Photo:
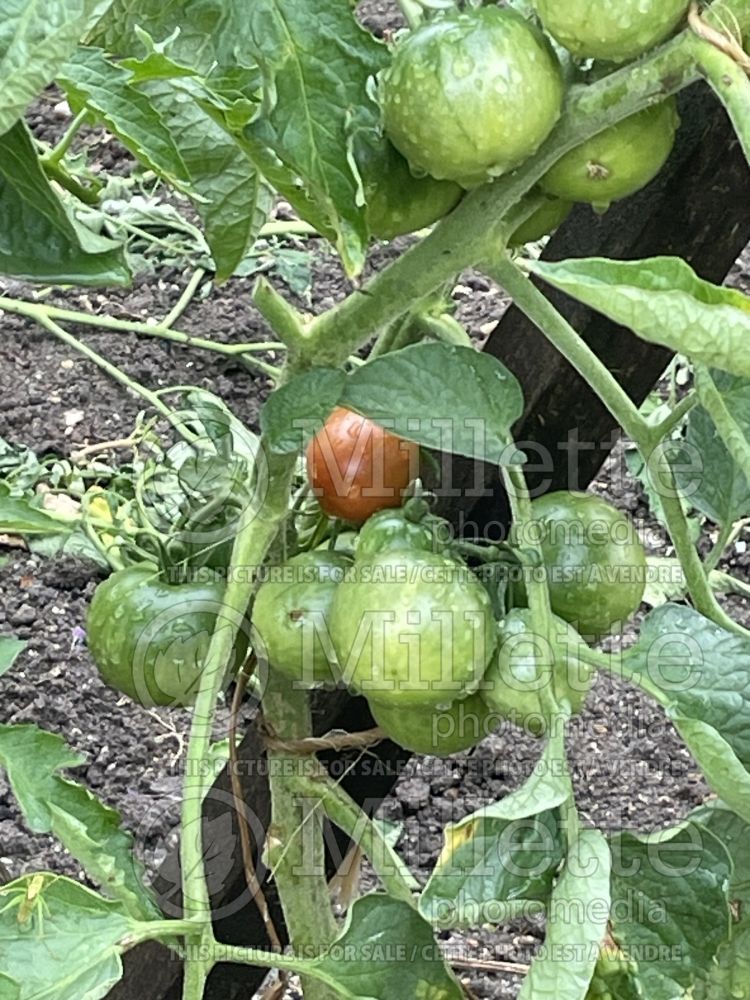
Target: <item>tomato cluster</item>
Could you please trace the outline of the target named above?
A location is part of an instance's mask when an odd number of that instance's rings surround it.
[[[335,532],[324,547],[305,550],[280,564],[268,565],[251,610],[251,641],[261,673],[271,668],[302,689],[342,683],[368,699],[375,721],[393,740],[414,751],[446,756],[473,745],[506,718],[539,735],[545,731],[551,703],[581,710],[593,674],[578,655],[585,637],[596,639],[627,620],[640,603],[645,585],[646,556],[630,521],[605,501],[582,493],[552,493],[532,503],[533,520],[522,528],[535,531],[534,543],[542,552],[554,627],[551,635],[536,636],[521,579],[515,604],[497,619],[496,589],[466,564],[446,522],[432,514],[424,500],[412,498],[401,506],[401,495],[414,474],[415,446],[351,411],[338,408],[308,447],[308,473],[323,511],[362,526],[339,551]],[[143,705],[189,705],[194,701],[211,633],[221,609],[222,583],[169,583],[144,566],[119,571],[98,587],[89,612],[89,646],[105,682]],[[237,671],[248,648],[244,621],[227,682]],[[516,528],[510,551],[520,553],[529,543]]]
[[[440,13],[396,41],[391,64],[381,76],[379,90],[385,140],[359,156],[371,232],[385,239],[435,222],[455,205],[461,192],[511,171],[534,154],[551,133],[562,112],[566,84],[559,55],[561,46],[580,64],[579,79],[596,79],[612,64],[632,60],[667,38],[685,18],[690,2],[673,0],[533,0],[538,25],[510,8],[490,5]],[[641,189],[658,174],[670,154],[679,122],[674,100],[670,98],[604,131],[563,156],[540,182],[540,190],[552,197],[510,239],[511,246],[536,240],[555,229],[565,218],[574,202],[588,203],[600,209]],[[601,59],[592,69],[583,62]]]

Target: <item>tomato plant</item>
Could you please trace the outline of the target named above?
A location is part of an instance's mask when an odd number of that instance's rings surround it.
[[[702,122],[685,100],[685,137],[728,119],[750,158],[750,84],[747,77],[750,0],[716,0],[700,10],[683,0],[513,0],[507,4],[398,0],[407,28],[376,38],[341,0],[219,0],[166,4],[119,0],[0,5],[0,272],[12,279],[0,300],[2,315],[33,324],[142,399],[144,410],[128,437],[49,457],[0,441],[0,536],[35,551],[92,557],[109,576],[95,591],[88,614],[88,648],[106,683],[143,705],[189,709],[180,822],[178,884],[167,894],[141,870],[142,849],[115,812],[71,775],[83,759],[56,734],[29,723],[0,724],[0,764],[29,829],[59,838],[87,880],[34,871],[0,885],[0,997],[99,1000],[131,972],[121,955],[155,940],[146,988],[173,990],[179,958],[183,1000],[249,991],[254,969],[297,975],[305,1000],[435,997],[458,1000],[464,993],[439,936],[534,917],[546,934],[519,988],[525,998],[748,996],[750,633],[724,595],[749,592],[735,565],[720,565],[750,519],[750,303],[744,291],[709,282],[668,245],[660,257],[587,255],[576,231],[613,232],[592,214],[644,187],[664,168],[677,134],[676,94],[704,79],[717,100]],[[656,821],[646,834],[615,829],[613,801],[633,794],[613,778],[604,831],[572,772],[569,733],[600,673],[624,678],[661,708],[713,796],[676,826]],[[418,884],[373,809],[394,771],[394,747],[443,757],[475,748],[477,762],[493,761],[502,720],[520,723],[540,738],[538,761],[501,761],[512,790],[472,813],[463,799],[426,885]],[[647,557],[636,526],[624,513],[578,486],[572,441],[588,417],[582,386],[625,435],[628,457],[669,555]],[[220,356],[223,377],[263,395],[240,415],[199,387],[142,385],[134,376],[143,337]],[[263,321],[273,339],[240,341],[228,330],[180,331],[180,316],[219,283],[256,274],[248,325]],[[701,272],[712,233],[742,228],[721,176],[711,179],[716,217],[695,226],[696,199],[657,199],[644,239],[680,206],[695,238],[688,257]],[[542,339],[476,348],[486,329],[463,304],[474,286],[501,292]],[[329,824],[368,860],[378,891],[331,906]],[[185,289],[166,317],[129,316],[121,303],[80,291],[158,280],[161,293],[191,265]],[[63,91],[71,122],[54,147],[29,128],[28,104],[52,81]],[[133,157],[132,176],[109,177],[80,129],[101,128]],[[533,501],[526,480],[542,430],[558,436],[551,491]],[[135,363],[125,371],[74,329],[93,327],[127,341]],[[20,638],[1,637],[0,673],[39,667]],[[664,391],[641,407],[633,388],[655,386],[667,353],[681,359]],[[343,268],[335,294],[309,286],[336,252]],[[242,907],[243,944],[226,944],[223,905]],[[549,250],[529,246],[564,223],[572,202],[584,203]],[[600,724],[585,741],[593,755],[610,732]],[[702,164],[675,157],[679,180]],[[652,344],[655,370],[633,372]],[[606,338],[590,322],[595,313],[610,321]],[[572,383],[545,390],[566,366]],[[479,501],[493,512],[472,523]],[[85,744],[78,718],[70,741]]]
[[[405,441],[364,417],[343,407],[337,407],[329,417],[324,426],[308,446],[306,456],[309,482],[325,513],[360,524],[376,511],[401,505],[404,491],[417,472],[418,448],[413,443]]]

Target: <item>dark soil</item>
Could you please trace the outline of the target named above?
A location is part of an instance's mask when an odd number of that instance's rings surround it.
[[[0,570],[2,631],[30,641],[13,670],[0,681],[3,723],[33,723],[60,734],[88,759],[75,775],[123,815],[124,824],[135,833],[139,851],[152,870],[175,840],[188,713],[164,709],[148,711],[135,706],[103,685],[79,636],[100,570],[71,558],[45,559],[12,549]],[[635,689],[604,675],[596,683],[585,712],[570,729],[570,752],[583,817],[606,830],[625,826],[645,830],[670,825],[706,798],[708,791],[691,758],[660,711]],[[83,445],[125,437],[143,403],[69,348],[27,321],[0,314],[0,436],[40,451],[65,455]],[[514,790],[529,774],[540,752],[536,742],[507,726],[472,752],[448,761],[415,758],[381,815],[402,825],[399,849],[422,882],[426,880],[442,846],[441,827]],[[189,383],[215,392],[255,431],[259,408],[270,386],[266,377],[212,355],[133,336],[70,328],[137,381],[152,388]],[[268,338],[269,334],[250,301],[250,280],[234,280],[223,288],[205,287],[177,325],[188,333],[233,342]],[[164,316],[174,305],[191,274],[168,269],[141,280],[128,292],[54,291],[50,300],[71,308],[141,319]],[[40,868],[83,877],[76,864],[51,837],[29,835],[4,780],[0,775],[0,861],[13,877]],[[495,930],[443,936],[453,958],[528,963],[541,939],[541,926],[529,920]],[[497,289],[481,277],[467,275],[455,293],[459,317],[480,340],[505,308]],[[650,520],[640,491],[623,475],[621,448],[594,485],[647,528],[653,551],[668,552],[658,529]],[[323,309],[346,293],[347,283],[331,252],[320,244],[316,254],[312,308]],[[462,972],[477,998],[512,998],[518,995],[520,979],[510,973]],[[58,136],[66,121],[54,110],[58,99],[53,93],[34,110],[31,121],[38,136]],[[101,137],[88,137],[87,142],[101,142],[105,169],[130,170],[129,160]],[[32,290],[14,282],[0,281],[1,294],[30,298]],[[736,573],[748,572],[743,542],[726,568]],[[744,622],[750,620],[747,604],[731,599],[728,609]],[[387,247],[372,255],[376,268],[399,248]],[[70,410],[81,410],[81,419],[71,428],[65,418]],[[738,266],[733,279],[747,283],[748,266]],[[226,711],[221,712],[218,727],[226,726]]]

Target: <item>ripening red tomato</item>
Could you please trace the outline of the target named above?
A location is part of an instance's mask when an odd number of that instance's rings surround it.
[[[356,523],[362,523],[379,509],[401,506],[404,489],[418,473],[419,450],[417,445],[400,438],[368,419],[343,407],[338,407],[331,414],[323,427],[308,446],[306,455],[308,480],[325,514]]]

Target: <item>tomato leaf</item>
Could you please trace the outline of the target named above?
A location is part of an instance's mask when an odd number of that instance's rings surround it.
[[[244,150],[203,108],[199,102],[203,95],[202,88],[193,80],[181,79],[151,81],[143,86],[144,92],[160,114],[176,143],[187,169],[193,191],[197,194],[194,204],[204,226],[206,238],[216,266],[216,278],[219,283],[234,274],[257,238],[271,210],[273,199],[271,191]]]
[[[730,887],[730,898],[746,906],[750,906],[750,821],[745,820],[733,811],[721,800],[714,799],[697,808],[690,813],[688,819],[706,828],[724,844],[733,862],[733,869]]]
[[[110,8],[112,0],[3,0],[0,22],[0,135],[5,134],[21,116],[32,99],[51,82],[60,67],[75,48],[84,32]]]
[[[497,923],[539,911],[549,898],[554,877],[564,857],[558,809],[568,795],[567,785],[561,778],[557,762],[563,759],[564,749],[561,735],[549,742],[533,774],[519,789],[497,802],[482,808],[455,824],[449,824],[444,831],[445,846],[420,899],[420,912],[435,925],[450,927],[474,927],[486,922]]]
[[[56,517],[34,506],[31,500],[20,497],[0,497],[0,532],[24,535],[56,535],[71,531],[75,525],[75,521],[61,517]]]
[[[62,67],[56,78],[65,90],[72,106],[77,109],[86,107],[147,167],[179,189],[190,192],[190,178],[172,134],[147,96],[131,84],[132,74],[109,60],[101,49],[78,47],[71,60]]]
[[[380,357],[359,368],[349,376],[341,402],[401,436],[425,446],[497,464],[509,464],[517,459],[519,453],[511,445],[511,427],[522,415],[523,401],[521,389],[515,377],[496,359],[467,347],[425,342]]]
[[[692,359],[737,375],[750,377],[750,354],[746,346],[750,337],[750,299],[739,291],[721,287],[700,279],[686,262],[678,258],[659,257],[636,261],[613,261],[601,258],[572,259],[556,263],[537,261],[528,263],[530,270],[547,282],[631,330],[644,340],[665,346]]]
[[[725,1000],[725,998],[747,998],[750,994],[750,918],[745,918],[733,931],[731,940],[720,947],[715,958],[715,963],[710,972],[705,994],[705,1000]],[[700,995],[696,993],[696,998]]]
[[[182,0],[178,3],[166,3],[162,0],[113,0],[109,9],[89,34],[86,41],[122,56],[132,56],[143,47],[144,34],[160,42],[169,39],[165,49],[172,60],[206,74],[217,66],[235,66],[242,63],[241,18],[246,8],[246,0]]]
[[[13,665],[17,657],[27,647],[27,642],[8,636],[0,636],[0,676],[7,672]]]
[[[721,401],[724,416],[728,415],[732,426],[723,433],[718,428],[711,414],[702,406],[696,407],[689,415],[684,449],[675,463],[675,472],[681,489],[689,504],[720,525],[731,524],[743,517],[750,515],[750,482],[747,471],[750,465],[741,459],[741,444],[730,450],[725,439],[734,433],[745,441],[745,448],[750,448],[750,380],[732,376],[722,372],[711,372],[712,381]]]
[[[519,994],[519,1000],[556,1000],[562,996],[567,1000],[584,1000],[596,966],[598,951],[606,933],[609,913],[611,857],[606,839],[598,830],[585,829],[571,846],[564,869],[553,891],[544,945],[534,960]]]
[[[59,1000],[99,1000],[122,978],[120,954],[135,924],[119,906],[66,877],[44,872],[27,875],[0,887],[0,965],[11,980],[21,984],[20,1000],[49,997]],[[19,904],[7,906],[8,902],[17,900]]]
[[[750,658],[750,640],[720,627],[691,608],[673,604],[666,604],[650,613],[645,619],[638,642],[624,657],[623,668],[626,675],[658,698],[661,704],[678,718],[698,720],[716,729],[728,743],[745,768],[750,768],[750,675],[747,668]]]
[[[270,394],[261,411],[260,418],[261,428],[272,451],[282,454],[292,454],[298,451],[316,434],[340,399],[346,380],[345,374],[337,369],[317,368],[299,375]]]
[[[464,995],[458,982],[441,956],[430,925],[407,903],[382,894],[370,894],[354,901],[346,928],[336,940],[329,954],[309,964],[337,989],[337,994],[346,1000],[367,1000],[389,997],[439,998],[443,1000],[460,1000]]]
[[[31,136],[23,122],[18,122],[0,138],[0,231],[3,235],[0,251],[0,272],[27,280],[63,283],[124,285],[130,283],[131,276],[125,264],[122,249],[114,242],[77,227],[50,185],[38,160]]]
[[[610,919],[610,934],[632,966],[628,979],[638,987],[634,995],[654,1000],[674,1000],[708,974],[718,948],[729,937],[730,919],[727,886],[731,871],[731,860],[720,841],[701,827],[690,822],[646,837],[622,831],[610,839],[613,862],[611,885],[612,909]]]
[[[67,747],[60,737],[31,725],[0,725],[0,764],[5,768],[12,789],[29,827],[35,833],[53,833],[82,865],[89,874],[119,900],[132,916],[139,919],[157,919],[161,913],[143,884],[141,866],[133,854],[133,840],[131,834],[121,828],[119,814],[102,803],[81,785],[59,777],[59,769],[79,766],[85,759]]]
[[[307,0],[256,0],[244,10],[249,46],[263,74],[264,94],[262,110],[247,129],[248,134],[275,154],[287,170],[299,176],[302,187],[335,232],[337,249],[350,276],[362,271],[369,236],[359,182],[349,163],[348,148],[353,134],[360,129],[378,129],[379,109],[367,96],[367,80],[388,64],[388,49],[358,25],[350,6],[337,0],[319,0],[313,13]]]

